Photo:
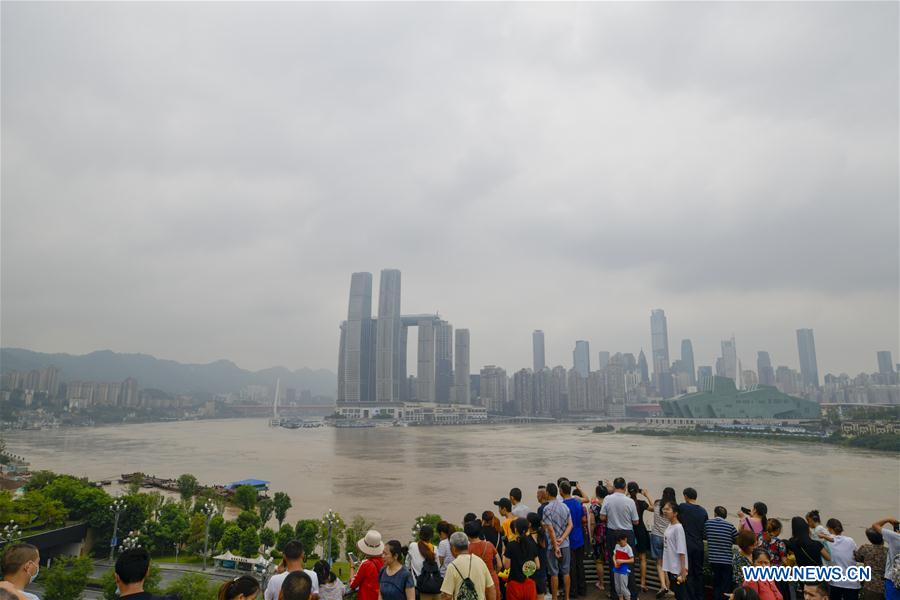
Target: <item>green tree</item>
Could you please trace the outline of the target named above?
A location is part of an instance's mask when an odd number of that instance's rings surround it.
[[[222,537],[226,524],[224,517],[218,513],[210,519],[209,528],[209,539],[210,547],[216,547]]]
[[[255,510],[258,498],[258,492],[253,486],[247,485],[241,485],[236,488],[232,499],[235,504],[244,510],[250,511]]]
[[[135,473],[132,478],[128,485],[128,493],[131,495],[135,495],[139,493],[144,481],[145,477],[143,473]]]
[[[259,533],[259,540],[261,544],[267,548],[274,546],[276,542],[276,535],[275,531],[268,527],[263,527]]]
[[[248,528],[243,530],[240,536],[240,554],[251,559],[259,554],[260,538],[255,528]]]
[[[26,491],[38,490],[42,489],[54,481],[59,476],[54,472],[47,470],[40,470],[33,473],[25,486]]]
[[[242,530],[235,522],[230,522],[225,525],[221,541],[222,551],[228,551],[237,552],[240,550]]]
[[[257,530],[262,525],[260,517],[254,512],[246,510],[239,514],[236,520],[237,525],[242,529],[246,529],[250,528]]]
[[[363,538],[368,531],[374,528],[374,523],[367,520],[361,515],[356,515],[351,521],[345,532],[345,552],[353,552],[356,547],[357,541]]]
[[[302,544],[307,555],[313,554],[315,549],[319,523],[319,520],[309,519],[299,520],[296,525],[295,530],[295,539],[299,540]]]
[[[268,498],[264,498],[259,501],[257,508],[261,521],[262,525],[266,525],[271,518],[274,511],[274,501]]]
[[[206,530],[206,517],[201,513],[193,513],[190,517],[189,522],[188,545],[189,549],[195,552],[202,552]],[[212,520],[210,523],[210,547],[213,548],[217,547],[212,542]]]
[[[197,479],[193,474],[186,473],[179,476],[177,480],[177,486],[182,500],[189,500],[199,491],[199,483]]]
[[[74,558],[63,557],[55,559],[51,567],[46,569],[42,580],[44,588],[43,598],[47,600],[80,600],[86,586],[88,578],[93,568],[91,560],[86,557]]]
[[[276,492],[273,499],[274,511],[275,517],[278,523],[280,529],[286,517],[288,511],[292,505],[290,497],[285,492]]]
[[[341,540],[345,533],[346,529],[346,525],[343,519],[339,514],[335,513],[332,526],[331,545],[330,553],[327,547],[328,541],[328,524],[324,519],[318,522],[318,529],[316,539],[317,543],[322,549],[322,556],[327,559],[329,557],[335,558],[340,556]],[[355,547],[356,540],[353,543]]]
[[[413,528],[417,533],[419,524],[427,524],[432,526],[434,532],[433,541],[434,545],[437,546],[440,540],[437,530],[437,524],[443,520],[443,519],[440,515],[428,513],[417,518]]]
[[[275,546],[278,551],[282,551],[287,543],[295,539],[295,529],[288,524],[283,524],[276,535],[276,541]]]
[[[208,581],[204,575],[199,573],[186,573],[172,582],[165,590],[166,594],[177,596],[181,600],[214,600],[217,596],[217,589],[215,585]]]
[[[160,511],[159,518],[152,530],[151,537],[154,547],[158,551],[163,550],[167,551],[172,549],[175,544],[181,545],[188,541],[190,530],[190,523],[187,514],[179,502],[169,502],[163,506]]]
[[[104,490],[92,486],[86,482],[67,475],[61,475],[54,478],[40,489],[46,498],[60,501],[69,512],[69,518],[76,520],[87,520],[90,526],[96,529],[109,524],[111,530],[111,523],[112,517],[109,509],[112,499]]]

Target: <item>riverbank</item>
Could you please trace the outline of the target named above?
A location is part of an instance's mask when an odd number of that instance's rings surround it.
[[[699,429],[692,430],[656,429],[637,427],[618,428],[617,433],[623,433],[656,437],[674,437],[696,439],[712,438],[717,439],[744,439],[798,442],[808,444],[824,444],[894,453],[900,452],[900,435],[894,434],[870,434],[852,437],[846,437],[839,434],[827,435],[819,435],[774,433],[762,431],[734,431]]]

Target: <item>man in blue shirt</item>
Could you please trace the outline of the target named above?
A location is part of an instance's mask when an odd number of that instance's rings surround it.
[[[586,585],[584,565],[585,543],[584,531],[587,523],[587,517],[582,504],[582,499],[571,495],[571,483],[567,481],[562,481],[559,486],[560,492],[563,498],[563,502],[568,508],[572,517],[573,528],[569,537],[572,567],[571,572],[572,586],[574,588],[571,598],[578,598],[586,595]]]

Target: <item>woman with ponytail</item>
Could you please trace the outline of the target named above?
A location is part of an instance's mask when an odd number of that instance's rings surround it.
[[[767,505],[762,502],[755,502],[749,514],[744,513],[742,510],[737,513],[740,521],[740,530],[750,530],[754,535],[758,536],[767,530]]]
[[[524,518],[516,518],[511,525],[517,539],[506,544],[503,562],[505,568],[510,570],[506,588],[506,600],[536,600],[536,587],[535,582],[532,578],[539,568],[540,562],[538,545],[528,533],[530,526],[528,520]]]
[[[224,583],[220,588],[217,596],[218,600],[255,600],[260,590],[260,583],[253,577],[244,575],[233,579]]]

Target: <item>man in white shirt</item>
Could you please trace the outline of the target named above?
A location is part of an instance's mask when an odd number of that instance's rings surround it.
[[[618,477],[613,481],[614,493],[605,497],[600,512],[600,519],[607,523],[606,538],[607,548],[614,548],[618,536],[623,533],[627,534],[629,546],[634,547],[636,542],[633,527],[640,522],[634,500],[625,494],[626,482],[624,478]],[[617,600],[613,575],[615,566],[612,559],[614,553],[610,552],[610,558],[608,566],[610,600]],[[629,573],[629,588],[632,598],[639,597],[633,568]]]
[[[832,537],[830,545],[830,559],[826,562],[830,566],[839,566],[845,575],[848,567],[857,564],[853,553],[858,547],[852,538],[842,535],[843,531],[842,523],[838,519],[832,518],[827,521],[826,525]],[[832,588],[831,599],[858,597],[861,586],[860,581],[830,581]],[[844,594],[844,590],[854,590]]]
[[[315,572],[311,570],[304,569],[305,552],[301,541],[293,540],[286,544],[283,551],[285,566],[285,571],[272,577],[269,581],[264,594],[264,600],[278,600],[282,584],[290,572],[303,571],[310,577],[311,583],[311,589],[310,600],[318,600],[319,596],[319,586],[318,578]]]
[[[509,498],[512,504],[512,514],[518,518],[527,518],[528,513],[530,512],[529,507],[522,503],[522,491],[518,488],[512,488],[509,493]]]

